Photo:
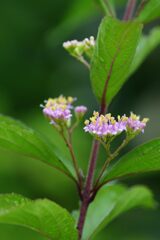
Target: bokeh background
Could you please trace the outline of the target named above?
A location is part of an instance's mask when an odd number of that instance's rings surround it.
[[[102,13],[99,8],[95,5],[93,0],[18,0],[0,0],[0,113],[11,116],[25,122],[29,126],[37,130],[51,139],[54,143],[68,154],[65,147],[57,134],[51,131],[50,127],[42,115],[39,105],[49,97],[54,97],[60,94],[78,96],[78,103],[86,105],[89,109],[88,116],[93,110],[98,108],[97,103],[92,93],[90,84],[88,71],[82,66],[68,55],[62,47],[62,42],[71,39],[82,39],[91,35],[96,36],[98,26],[102,17]],[[48,198],[55,201],[71,211],[78,208],[78,199],[75,187],[69,180],[58,172],[44,165],[40,162],[11,153],[0,150],[0,193],[8,193],[13,192],[21,194],[33,199],[40,198]],[[137,138],[130,146],[130,148],[144,141],[160,136],[160,75],[159,71],[160,57],[160,48],[157,48],[146,60],[139,69],[124,86],[109,108],[115,114],[129,113],[132,110],[144,117],[146,116],[150,118],[150,122],[144,134]],[[121,216],[113,222],[100,234],[94,239],[99,240],[160,240],[160,207],[155,210],[134,210]],[[13,240],[17,239],[32,240],[42,240],[43,238],[30,230],[19,227],[0,224],[0,239],[5,240]],[[91,144],[91,137],[83,133],[81,125],[76,131],[74,135],[74,146],[81,165],[85,169],[87,165],[87,160]],[[123,181],[126,185],[140,184],[144,184],[151,188],[157,201],[160,201],[160,173],[154,173],[127,179]],[[122,15],[123,7],[120,0],[117,0],[119,17]],[[156,23],[145,27],[146,32]],[[102,152],[101,159],[104,157]]]

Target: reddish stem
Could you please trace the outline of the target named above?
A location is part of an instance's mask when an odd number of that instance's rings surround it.
[[[80,214],[80,215],[77,227],[79,232],[79,239],[81,239],[83,228],[87,211],[90,201],[90,194],[93,182],[95,166],[96,166],[96,162],[99,148],[99,142],[96,140],[94,140],[92,147],[91,157],[90,158],[90,162],[89,166],[88,173],[86,180],[85,188],[83,194],[83,200],[81,205]]]
[[[89,165],[88,172],[87,176],[84,190],[83,194],[83,198],[80,210],[80,214],[78,222],[77,228],[79,232],[79,239],[81,239],[84,225],[87,212],[89,204],[93,199],[91,195],[91,192],[93,183],[94,175],[96,164],[99,148],[100,143],[96,140],[94,140],[92,146],[91,154],[90,159]],[[106,112],[106,101],[102,98],[101,104],[100,113],[103,114]],[[108,88],[105,88],[105,92],[107,89]]]
[[[99,142],[96,140],[94,140],[92,147],[91,155],[90,159],[88,172],[85,185],[84,190],[82,197],[83,200],[82,201],[80,212],[80,214],[77,227],[79,232],[79,239],[81,239],[82,234],[86,216],[88,207],[90,203],[94,198],[97,192],[98,191],[94,192],[94,197],[92,194],[92,185],[94,177],[94,173],[96,165],[97,158],[99,149]],[[113,57],[107,77],[105,83],[101,100],[100,114],[105,114],[105,113],[107,110],[106,95],[108,87],[108,84],[112,74],[113,68],[115,61],[120,49],[120,47],[119,46],[114,56]]]
[[[123,19],[124,20],[126,21],[132,19],[134,11],[136,6],[137,0],[128,0],[128,3],[126,7],[125,13]]]

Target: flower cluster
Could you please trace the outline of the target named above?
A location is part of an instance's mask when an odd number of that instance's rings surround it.
[[[71,97],[67,97],[67,98],[61,95],[57,98],[50,98],[46,101],[45,102],[45,106],[41,105],[43,108],[43,112],[46,117],[50,120],[50,123],[57,126],[58,125],[65,124],[69,126],[71,120],[72,114],[72,109],[74,109],[76,116],[80,118],[83,117],[87,110],[88,109],[84,106],[78,106],[74,108],[73,105],[73,104],[76,100],[76,98]]]
[[[142,119],[144,120],[140,120],[140,116],[134,115],[136,114],[131,113],[129,118],[127,120],[127,130],[130,130],[135,132],[140,131],[140,132],[144,132],[144,127],[145,129],[147,122],[150,120],[147,118]]]
[[[86,126],[84,128],[85,132],[88,132],[96,137],[104,138],[105,137],[110,136],[114,136],[119,134],[124,131],[128,132],[129,133],[134,133],[143,132],[145,127],[148,120],[148,119],[145,118],[141,121],[139,116],[134,115],[136,114],[131,113],[129,117],[125,117],[127,116],[125,115],[121,117],[119,116],[118,115],[117,120],[109,114],[103,115],[99,115],[99,113],[98,112],[94,112],[93,115],[94,116],[90,118],[90,122],[89,120],[84,121]]]
[[[88,39],[89,38],[85,38],[83,41],[71,40],[73,41],[68,41],[63,43],[63,47],[73,56],[77,58],[81,57],[84,53],[85,54],[89,57],[93,56],[92,55],[93,50],[95,45],[95,41],[93,36],[92,36]]]

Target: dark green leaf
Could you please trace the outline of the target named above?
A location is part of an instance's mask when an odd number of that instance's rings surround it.
[[[29,228],[39,233],[45,237],[50,240],[57,240],[59,239],[64,240],[69,239],[73,240],[77,240],[77,232],[74,225],[74,221],[70,214],[64,209],[55,203],[46,199],[33,201],[16,194],[7,194],[3,195],[0,195],[0,223],[4,223],[18,225]]]
[[[141,186],[136,186],[129,189],[121,185],[106,185],[99,191],[95,199],[91,204],[88,211],[86,220],[84,228],[83,239],[83,240],[90,239],[91,239],[111,221],[122,213],[127,211],[130,209],[141,206],[146,207],[153,207],[155,203],[153,199],[152,194],[148,188]]]
[[[142,63],[151,52],[159,45],[160,45],[160,27],[155,27],[150,33],[148,36],[145,36],[145,35],[141,37],[139,44],[137,48],[135,56],[133,60],[133,62],[131,66],[130,75],[136,71],[137,69]]]
[[[148,0],[148,1],[138,17],[138,21],[139,19],[142,23],[146,23],[149,22],[158,18],[160,18],[160,1],[158,0]]]
[[[121,157],[115,165],[111,168],[103,179],[102,181],[104,182],[114,180],[112,179],[122,178],[124,177],[142,173],[160,170],[160,139],[155,139],[138,147]]]
[[[107,86],[107,93],[106,98],[108,105],[112,99],[117,93],[120,89],[126,80],[129,73],[132,61],[134,57],[141,33],[142,25],[134,21],[130,22],[124,22],[114,19],[110,17],[105,17],[100,26],[97,39],[94,53],[91,66],[91,79],[93,90],[97,98],[101,100],[105,85]]]
[[[6,150],[8,150],[13,151],[25,156],[31,157],[31,158],[40,160],[45,163],[51,166],[67,173],[68,175],[73,176],[74,172],[70,163],[66,161],[64,157],[62,157],[56,148],[48,141],[42,136],[26,126],[20,122],[8,117],[0,115],[0,147]]]

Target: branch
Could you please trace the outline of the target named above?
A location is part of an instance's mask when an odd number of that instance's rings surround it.
[[[92,187],[94,175],[94,171],[95,169],[96,163],[99,147],[99,142],[96,140],[94,140],[92,147],[91,155],[90,159],[88,172],[86,180],[86,182],[83,194],[83,200],[81,205],[80,214],[78,222],[77,228],[79,232],[79,239],[81,239],[82,235],[82,233],[86,216],[88,207],[90,203],[90,194]]]
[[[79,171],[79,168],[78,163],[73,150],[72,143],[71,145],[70,140],[68,140],[65,136],[63,131],[60,132],[60,133],[69,150],[72,160],[76,173],[78,181],[78,184],[77,184],[79,192],[81,192],[83,184],[83,181],[81,175]]]
[[[124,15],[123,20],[127,21],[128,20],[132,19],[134,11],[135,11],[135,7],[136,7],[137,0],[128,0],[128,1]]]
[[[110,4],[108,0],[101,0],[99,1],[101,5],[105,12],[106,13],[108,10],[108,14],[113,17],[115,17],[115,13],[112,9]],[[107,11],[106,10],[107,7]]]
[[[112,160],[117,157],[122,149],[137,135],[127,135],[126,139],[124,139],[121,145],[117,148],[113,154],[111,154],[104,164],[100,173],[97,179],[94,187],[92,191],[93,192],[92,199],[93,200],[97,192],[102,186],[108,182],[109,181],[105,182],[104,182],[100,184],[99,183],[107,167]]]

